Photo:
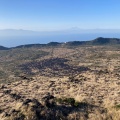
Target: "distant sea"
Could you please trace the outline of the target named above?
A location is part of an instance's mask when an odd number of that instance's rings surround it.
[[[8,36],[10,37],[6,36],[2,36],[2,38],[0,35],[0,45],[7,47],[14,47],[19,45],[30,44],[43,44],[51,42],[61,42],[76,41],[85,41],[92,40],[98,37],[113,38],[120,38],[120,33],[107,33],[103,34],[105,33],[97,34],[99,33],[93,34],[94,33],[88,34],[89,33],[85,34],[69,34],[61,35],[63,34],[59,35],[55,35],[41,36]]]

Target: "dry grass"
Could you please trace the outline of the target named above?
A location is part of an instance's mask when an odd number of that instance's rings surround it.
[[[50,76],[45,75],[41,76],[38,69],[32,68],[32,72],[38,73],[32,76],[32,79],[23,79],[19,77],[14,78],[20,80],[13,83],[1,85],[0,90],[0,120],[5,120],[3,119],[8,118],[4,115],[12,109],[14,109],[21,112],[15,113],[11,116],[10,120],[15,120],[12,118],[20,116],[22,117],[26,116],[24,120],[36,120],[36,115],[34,110],[32,110],[33,102],[27,106],[23,106],[23,102],[27,99],[31,99],[35,98],[42,104],[42,99],[48,92],[57,98],[73,98],[79,102],[85,102],[90,106],[86,109],[80,108],[72,108],[71,112],[66,112],[67,116],[63,115],[62,110],[63,110],[62,105],[58,106],[53,107],[56,112],[56,116],[64,120],[65,118],[69,120],[120,120],[120,111],[113,106],[120,104],[120,75],[119,71],[120,65],[120,51],[116,48],[112,46],[107,47],[99,46],[95,47],[89,46],[91,47],[78,47],[75,49],[61,48],[57,48],[51,49],[53,48],[45,49],[47,48],[38,49],[46,52],[50,51],[48,52],[52,53],[42,58],[37,59],[37,61],[41,61],[47,59],[51,59],[51,57],[55,57],[68,59],[69,61],[64,63],[72,66],[79,67],[81,66],[88,67],[90,70],[79,72],[75,72],[69,76],[63,68],[62,71],[65,76],[54,76],[54,73],[50,73],[50,69],[49,71],[48,68],[45,68],[46,72],[48,72]],[[16,100],[16,98],[11,96],[14,94],[21,96],[21,98]],[[52,113],[51,108],[49,112],[48,118]],[[67,105],[66,111],[69,111],[70,108]],[[44,115],[46,111],[41,111],[41,114]],[[61,114],[58,109],[61,109]],[[11,92],[6,93],[7,90]]]

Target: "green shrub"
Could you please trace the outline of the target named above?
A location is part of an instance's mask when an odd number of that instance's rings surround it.
[[[69,105],[74,106],[75,102],[75,99],[73,98],[65,98],[63,101],[66,103],[71,104]]]
[[[120,110],[120,104],[119,104],[114,107],[118,110]]]
[[[70,105],[76,107],[78,107],[80,103],[74,100],[76,99],[72,98],[57,98],[56,101],[57,102],[61,104],[65,104]]]
[[[79,105],[79,102],[75,102],[74,105],[76,107],[80,106]]]

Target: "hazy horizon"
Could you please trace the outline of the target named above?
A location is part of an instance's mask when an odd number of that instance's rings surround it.
[[[21,45],[30,44],[45,44],[51,42],[60,42],[77,41],[85,41],[92,40],[99,37],[116,38],[120,38],[120,30],[118,29],[86,29],[72,29],[57,31],[37,31],[25,30],[7,29],[3,29],[5,30],[0,30],[0,45],[7,47],[13,47]]]
[[[111,37],[120,38],[120,23],[119,25],[120,18],[119,14],[120,8],[119,6],[120,2],[119,0],[113,1],[115,0],[91,0],[93,1],[85,0],[78,0],[74,1],[66,0],[27,0],[1,0],[0,3],[0,45],[2,45],[8,47],[15,46],[23,44],[42,43],[47,43],[53,41],[61,42],[72,41],[77,40],[75,41],[89,40],[94,39],[97,37]]]

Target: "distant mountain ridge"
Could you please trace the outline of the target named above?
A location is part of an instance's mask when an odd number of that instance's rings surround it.
[[[0,50],[8,50],[9,48],[2,46],[0,46]]]
[[[94,39],[96,40],[91,41],[92,44],[95,45],[93,44],[98,45],[96,44],[101,45],[114,44],[120,44],[120,39],[116,38],[104,38],[100,37],[98,38]]]
[[[93,40],[89,41],[77,41],[67,42],[66,44],[71,46],[72,44],[73,46],[76,45],[74,46],[78,45],[76,46],[81,45],[113,45],[120,44],[120,39],[116,38],[104,38],[100,37]]]
[[[25,48],[38,47],[42,47],[57,46],[62,46],[60,45],[67,46],[73,46],[88,45],[119,45],[120,43],[120,39],[116,38],[106,38],[100,37],[93,40],[89,41],[73,41],[62,43],[56,42],[52,42],[45,44],[30,44],[22,45],[14,47],[9,48],[2,46],[0,46],[0,50],[5,50],[19,48]]]

